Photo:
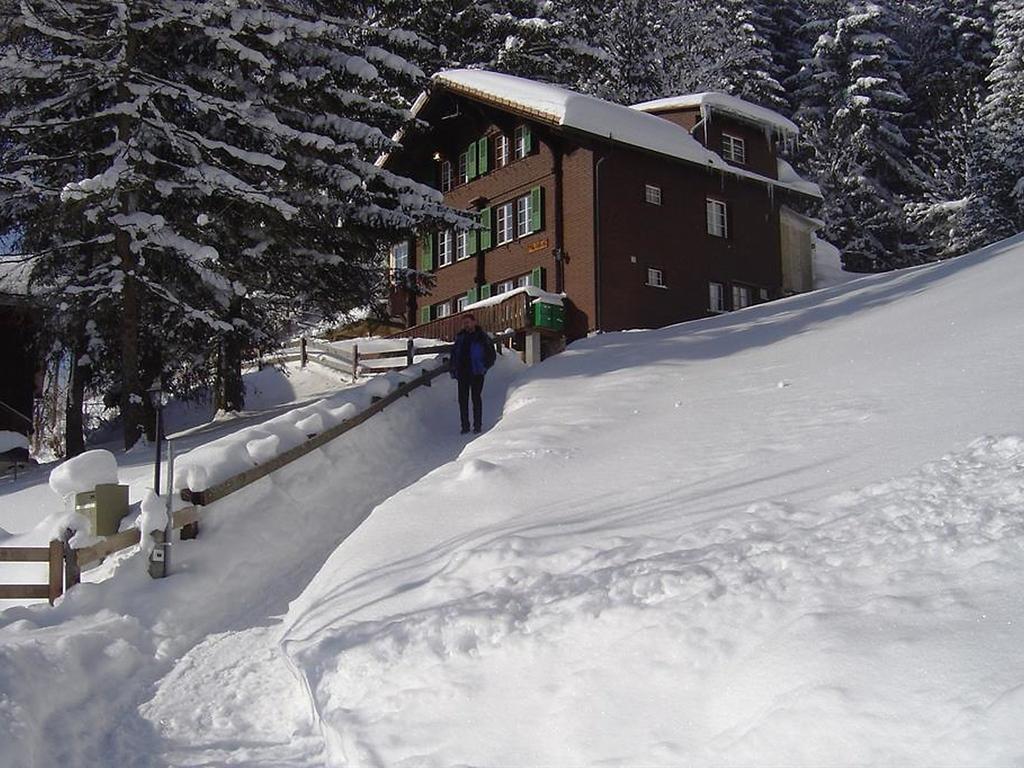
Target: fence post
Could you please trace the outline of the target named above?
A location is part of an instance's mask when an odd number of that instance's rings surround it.
[[[81,572],[78,560],[78,552],[69,544],[70,536],[66,535],[62,543],[64,563],[64,584],[65,590],[70,590],[70,588],[79,584],[81,579]]]
[[[352,369],[352,375],[354,382],[358,377],[359,355],[359,349],[358,344],[353,344]]]
[[[153,540],[153,547],[150,553],[147,564],[147,571],[151,578],[158,579],[166,576],[166,556],[167,552],[164,530],[153,530],[149,534]],[[143,531],[142,535],[143,537],[147,534]]]
[[[55,539],[50,541],[49,545],[48,560],[49,569],[48,584],[48,599],[51,606],[55,604],[55,602],[63,593],[63,583],[64,571],[63,566],[64,546],[61,541]]]
[[[407,367],[411,367],[414,365],[415,353],[415,339],[410,337],[407,341]]]
[[[300,340],[300,353],[301,367],[306,367],[308,361],[307,346],[307,341],[305,336],[302,336]]]

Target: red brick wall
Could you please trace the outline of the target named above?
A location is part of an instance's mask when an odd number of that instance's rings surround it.
[[[600,195],[602,330],[660,326],[708,315],[708,282],[740,283],[756,289],[765,288],[773,298],[780,294],[782,280],[777,209],[764,185],[745,182],[704,169],[622,149],[612,149],[601,168]],[[723,239],[706,234],[706,197],[725,200],[729,207],[729,238]],[[647,287],[647,267],[662,269],[667,288]],[[662,187],[662,203],[659,207],[645,202],[645,183]]]
[[[564,266],[565,290],[570,300],[567,315],[567,334],[570,339],[580,338],[596,328],[596,306],[593,187],[595,153],[587,148],[577,146],[563,156],[564,220]]]
[[[420,157],[416,163],[415,177],[437,185],[437,164],[432,157],[433,151],[438,151],[452,162],[457,174],[457,155],[473,140],[489,134],[489,171],[445,194],[446,204],[461,210],[476,210],[481,207],[492,207],[529,193],[532,188],[540,186],[543,190],[543,213],[540,231],[443,267],[438,266],[438,254],[435,246],[434,265],[435,287],[430,295],[420,301],[432,304],[462,296],[477,285],[478,275],[486,283],[491,284],[521,276],[539,266],[545,269],[545,287],[553,290],[555,274],[555,161],[550,133],[541,125],[531,124],[534,148],[531,154],[502,168],[495,168],[493,136],[504,131],[511,139],[517,120],[507,115],[459,100],[464,119],[446,126],[443,136],[439,131],[431,152]],[[498,241],[496,230],[492,242]],[[420,263],[417,252],[416,265]]]
[[[700,109],[696,108],[689,108],[655,113],[651,113],[661,118],[685,128],[698,140],[713,151],[721,155],[722,151],[722,136],[723,132],[745,140],[747,159],[745,165],[739,166],[771,178],[777,178],[777,164],[774,140],[770,142],[765,135],[764,129],[732,118],[719,112],[713,112],[711,120],[703,124],[694,132],[694,127],[701,119]]]

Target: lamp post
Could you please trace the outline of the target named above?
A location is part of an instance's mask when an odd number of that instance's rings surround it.
[[[160,470],[162,451],[162,391],[160,379],[158,376],[147,391],[151,404],[155,412],[155,444],[156,448],[155,455],[154,488],[155,495],[160,495]]]

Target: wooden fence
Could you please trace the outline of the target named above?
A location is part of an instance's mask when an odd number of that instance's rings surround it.
[[[76,549],[68,543],[73,532],[68,530],[62,539],[51,541],[47,547],[0,547],[0,562],[36,562],[49,564],[47,584],[0,584],[0,599],[47,599],[51,605],[65,592],[80,582],[82,569],[116,552],[138,544],[142,538],[139,528],[132,528],[109,536],[90,546]],[[194,505],[174,511],[172,518],[172,528],[178,529],[197,524],[200,512]]]
[[[348,375],[355,379],[361,374],[370,374],[386,372],[412,366],[417,356],[443,353],[450,350],[450,345],[438,344],[417,345],[411,337],[402,349],[382,351],[362,351],[357,341],[352,344],[351,349],[318,342],[302,337],[296,345],[282,349],[277,353],[262,359],[280,362],[299,362],[304,367],[311,359],[324,366]],[[381,366],[373,365],[374,361],[392,361],[402,364]]]
[[[321,433],[312,436],[305,442],[256,467],[234,476],[210,488],[199,491],[184,489],[180,497],[191,505],[175,511],[172,516],[172,529],[182,529],[181,538],[195,538],[201,515],[201,508],[249,485],[330,442],[365,422],[395,402],[421,387],[428,386],[437,378],[447,373],[449,369],[446,363],[397,386],[395,390],[383,397],[375,397],[370,405],[351,418]],[[104,538],[98,543],[77,550],[68,544],[72,531],[67,531],[63,539],[51,541],[47,547],[0,547],[0,562],[36,562],[49,564],[47,584],[0,584],[0,599],[48,599],[51,605],[66,591],[80,582],[81,569],[114,553],[139,544],[142,535],[138,528],[132,528]],[[407,364],[411,366],[417,354],[443,354],[451,351],[451,343],[417,348],[411,338],[405,350],[373,353],[372,359],[385,359],[405,356]],[[499,351],[508,334],[500,334],[493,339]],[[352,359],[355,367],[359,365],[358,349]],[[329,347],[333,357],[338,351]],[[310,352],[311,341],[304,345]]]

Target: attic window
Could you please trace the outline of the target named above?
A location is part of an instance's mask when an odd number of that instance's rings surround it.
[[[647,184],[649,185],[645,185],[645,199],[647,203],[660,206],[662,203],[662,191],[660,187]]]
[[[722,156],[727,161],[739,164],[746,164],[745,140],[744,139],[723,133],[722,138]]]

